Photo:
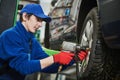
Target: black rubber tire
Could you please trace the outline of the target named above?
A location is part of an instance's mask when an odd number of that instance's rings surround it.
[[[105,58],[106,54],[104,48],[105,50],[104,45],[105,47],[104,42],[102,38],[101,30],[99,24],[99,16],[97,11],[98,11],[96,7],[94,7],[94,8],[90,10],[84,21],[82,32],[83,32],[85,28],[85,24],[86,25],[88,20],[92,20],[93,24],[93,33],[92,38],[93,40],[91,49],[89,59],[88,64],[84,71],[81,70],[80,73],[80,80],[108,80],[107,78],[105,79],[104,74],[105,76],[104,71],[106,65],[103,64],[106,63]],[[82,34],[80,34],[80,40],[78,41],[82,42],[80,41],[82,37],[81,38]]]

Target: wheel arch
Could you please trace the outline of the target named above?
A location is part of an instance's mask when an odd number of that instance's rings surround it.
[[[77,31],[76,29],[77,33],[76,36],[77,34],[77,41],[79,44],[79,39],[81,31],[83,24],[85,18],[89,11],[94,7],[98,7],[98,1],[94,0],[82,0],[80,5],[79,6],[78,16],[77,25]]]

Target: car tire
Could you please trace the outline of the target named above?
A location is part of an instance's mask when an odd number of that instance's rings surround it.
[[[92,80],[110,80],[110,79],[106,74],[106,73],[111,71],[111,67],[109,63],[110,59],[110,57],[108,55],[106,56],[107,49],[103,39],[102,37],[101,28],[99,24],[99,17],[97,7],[95,7],[91,9],[87,15],[84,21],[81,33],[80,34],[79,43],[81,47],[83,47],[87,46],[89,49],[90,47],[90,51],[87,56],[85,60],[83,62],[82,60],[81,66],[77,66],[80,68],[79,74],[80,80],[89,80],[87,79]],[[109,69],[106,68],[109,66]]]

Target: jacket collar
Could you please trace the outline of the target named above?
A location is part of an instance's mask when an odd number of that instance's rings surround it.
[[[16,27],[21,36],[23,36],[24,39],[28,41],[29,41],[34,37],[33,33],[27,31],[23,25],[19,20],[16,25]]]

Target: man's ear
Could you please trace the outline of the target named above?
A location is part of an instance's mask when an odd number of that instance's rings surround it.
[[[28,19],[27,15],[28,14],[24,12],[22,15],[23,21],[26,21]]]

